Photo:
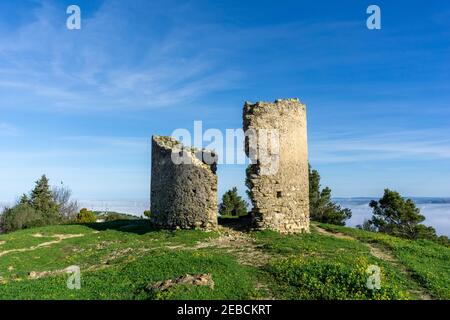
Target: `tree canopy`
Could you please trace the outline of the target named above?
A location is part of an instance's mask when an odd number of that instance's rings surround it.
[[[244,216],[248,214],[247,210],[248,206],[247,202],[243,200],[241,196],[238,195],[237,188],[235,187],[223,194],[222,201],[219,207],[219,211],[220,215],[225,216]]]
[[[31,206],[36,210],[42,213],[45,219],[51,221],[55,221],[59,219],[59,208],[57,202],[54,200],[52,192],[49,185],[49,181],[45,175],[43,175],[39,180],[35,182],[35,188],[31,191],[30,202]]]
[[[394,235],[405,238],[412,239],[422,238],[431,239],[437,238],[434,228],[426,226],[421,223],[425,220],[425,218],[417,207],[412,199],[405,199],[397,192],[385,188],[383,197],[377,201],[373,200],[370,203],[373,213],[372,219],[365,223],[371,226],[377,231]]]
[[[12,208],[5,208],[0,216],[0,228],[6,232],[36,226],[50,225],[73,220],[75,215],[78,211],[78,206],[76,202],[70,200],[71,193],[69,188],[61,187],[50,190],[49,181],[45,175],[42,175],[40,179],[35,182],[35,186],[29,194],[23,194]]]
[[[351,218],[352,214],[351,210],[347,208],[343,209],[337,204],[332,201],[331,190],[328,186],[321,190],[320,175],[318,171],[312,169],[309,164],[309,189],[310,211],[310,219],[315,221],[338,225],[345,225],[345,221]]]

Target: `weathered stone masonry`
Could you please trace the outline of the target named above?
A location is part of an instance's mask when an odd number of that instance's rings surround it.
[[[211,229],[217,226],[217,188],[216,161],[210,164],[205,163],[204,159],[217,158],[214,153],[206,150],[199,150],[191,148],[183,148],[184,155],[190,162],[175,164],[172,160],[172,152],[179,152],[181,145],[178,141],[170,137],[158,136],[152,136],[152,160],[151,203],[152,221],[161,227],[174,228],[178,227],[186,229],[193,228]]]
[[[259,133],[263,129],[277,129],[279,134],[279,155],[272,154],[273,159],[278,159],[278,170],[273,174],[263,174],[265,167],[264,161],[258,160],[247,169],[247,181],[253,206],[252,214],[255,229],[270,229],[285,233],[309,232],[309,191],[306,107],[296,99],[277,100],[273,103],[259,102],[254,104],[245,103],[243,114],[243,121],[244,131],[251,129]],[[246,136],[246,153],[248,157],[251,150],[260,147],[259,145],[251,145],[253,141]]]

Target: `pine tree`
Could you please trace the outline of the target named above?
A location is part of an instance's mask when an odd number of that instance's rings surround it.
[[[343,209],[338,205],[332,201],[331,190],[328,186],[321,190],[320,179],[320,175],[317,170],[313,170],[309,164],[309,189],[310,211],[310,216],[311,220],[338,225],[345,225],[345,220],[351,218],[352,214],[351,209]]]
[[[317,170],[312,170],[311,166],[312,165],[308,164],[309,172],[309,196],[311,216],[314,216],[316,208],[318,208],[320,199],[320,176]]]
[[[412,239],[424,238],[425,239],[435,240],[437,237],[435,229],[422,224],[425,218],[417,207],[412,199],[404,200],[398,192],[387,189],[385,189],[383,197],[377,201],[373,200],[369,203],[373,211],[373,215],[371,220],[369,220],[369,224],[377,230],[377,231],[390,234],[401,237]]]
[[[230,190],[225,193],[222,198],[222,202],[219,207],[219,211],[220,215],[225,216],[244,216],[248,214],[247,208],[248,206],[247,202],[242,199],[238,194],[236,186]]]
[[[20,206],[21,205],[30,204],[30,200],[27,194],[24,193],[21,197],[19,201]]]
[[[36,183],[35,188],[31,192],[31,197],[30,202],[32,207],[36,210],[42,213],[44,219],[51,223],[52,223],[59,219],[58,209],[58,205],[55,201],[52,193],[49,186],[49,181],[44,174]]]

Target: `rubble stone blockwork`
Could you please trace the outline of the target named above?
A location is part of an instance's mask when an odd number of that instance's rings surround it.
[[[161,227],[190,229],[191,228],[212,229],[217,226],[217,183],[216,168],[217,156],[211,151],[188,148],[182,148],[181,143],[171,137],[159,136],[152,136],[152,143],[151,201],[151,207],[152,221]],[[178,164],[172,160],[172,154],[181,154],[180,149],[184,158],[188,160]],[[204,159],[208,159],[205,163]]]
[[[259,102],[253,104],[246,102],[243,111],[243,121],[244,131],[250,130],[257,133],[257,142],[246,135],[246,153],[253,162],[247,170],[247,181],[253,206],[252,213],[254,228],[259,229],[269,229],[285,233],[309,232],[309,188],[308,165],[307,130],[306,107],[296,99],[289,99],[285,100],[277,100],[273,103]],[[260,139],[260,133],[268,129],[278,132],[278,145],[275,149],[269,144],[268,152],[269,162],[264,157],[264,153],[256,159],[252,156],[252,152],[261,155],[260,148],[266,144],[264,139]],[[277,170],[270,172],[267,167],[272,166],[277,162]]]

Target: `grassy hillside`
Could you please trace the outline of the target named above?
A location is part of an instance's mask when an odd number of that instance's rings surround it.
[[[0,299],[431,299],[450,299],[450,249],[427,241],[409,241],[354,229],[321,224],[313,226],[311,234],[295,235],[281,235],[274,232],[256,232],[246,233],[224,227],[215,232],[189,231],[169,231],[153,230],[147,220],[131,220],[85,225],[53,226],[20,231],[0,236]],[[186,275],[210,274],[215,286],[179,284],[162,291],[150,290],[149,285]],[[366,287],[367,275],[366,270],[369,265],[378,265],[381,269],[381,289],[373,291]],[[66,283],[69,276],[64,269],[75,264],[81,268],[81,290],[68,290]]]

